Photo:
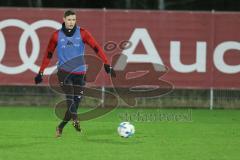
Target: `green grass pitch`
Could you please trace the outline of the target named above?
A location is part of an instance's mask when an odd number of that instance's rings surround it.
[[[52,108],[44,107],[8,107],[0,107],[0,160],[80,160],[142,160],[238,160],[240,155],[239,149],[240,143],[240,110],[214,110],[194,109],[190,111],[185,109],[117,109],[110,113],[99,118],[81,123],[84,132],[79,134],[74,129],[70,123],[67,125],[61,138],[55,138],[55,128],[59,121],[55,116]],[[131,120],[135,126],[136,132],[134,136],[127,139],[119,137],[116,131],[118,125],[123,119],[126,114],[133,116]],[[152,114],[166,116],[159,119],[144,119],[133,117],[139,113],[147,115]],[[188,114],[192,117],[184,117],[166,118],[168,115],[183,115]]]

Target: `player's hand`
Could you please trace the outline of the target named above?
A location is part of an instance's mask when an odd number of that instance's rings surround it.
[[[43,78],[41,77],[43,77],[43,73],[41,72],[39,72],[37,76],[36,76],[34,80],[35,80],[35,84],[38,84],[42,82]]]
[[[116,74],[113,68],[114,67],[109,66],[111,65],[105,64],[104,65],[104,66],[106,73],[111,75],[111,77],[116,77]]]

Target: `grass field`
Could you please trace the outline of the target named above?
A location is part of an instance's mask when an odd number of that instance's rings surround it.
[[[80,134],[75,131],[72,125],[68,124],[63,133],[63,137],[55,139],[55,127],[59,121],[53,113],[53,109],[45,107],[0,107],[0,160],[65,160],[69,159],[73,160],[77,159],[88,160],[94,159],[103,160],[198,160],[238,160],[240,155],[240,110],[211,110],[192,109],[190,114],[189,110],[157,109],[117,109],[103,117],[81,123],[84,132]],[[123,119],[124,115],[136,115],[136,113],[146,114],[167,115],[189,115],[190,119],[173,118],[149,119],[148,120],[139,118],[132,119],[136,129],[136,133],[133,137],[126,139],[122,138],[117,135],[116,129],[118,125]]]

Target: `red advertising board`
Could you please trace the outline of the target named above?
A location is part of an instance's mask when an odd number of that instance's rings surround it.
[[[107,57],[111,60],[115,54],[120,56],[111,63],[117,71],[122,71],[132,64],[141,67],[146,64],[151,64],[150,70],[153,72],[160,72],[158,67],[154,64],[159,64],[169,69],[161,78],[170,83],[176,88],[240,88],[239,77],[240,79],[240,34],[239,30],[240,26],[240,13],[185,12],[139,11],[111,10],[82,10],[76,10],[78,25],[90,31],[95,38],[103,47],[110,42],[116,44],[116,48],[110,51],[106,50]],[[0,85],[34,85],[33,78],[37,73],[50,37],[53,31],[61,27],[63,13],[64,9],[43,9],[11,8],[0,8]],[[112,86],[109,79],[102,69],[98,75],[94,85],[101,86]],[[47,77],[55,67],[57,60],[56,53],[53,59],[45,74],[45,86],[47,83]],[[123,49],[119,48],[122,41],[130,41],[132,46]],[[121,55],[125,55],[128,60],[124,63],[120,62]],[[122,83],[116,83],[115,86],[129,86],[126,80],[126,84]],[[85,53],[95,54],[88,46]]]

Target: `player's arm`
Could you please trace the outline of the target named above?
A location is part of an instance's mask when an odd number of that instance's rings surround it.
[[[58,34],[57,30],[56,33],[55,31],[51,37],[46,50],[44,55],[40,69],[38,74],[35,78],[35,83],[37,84],[42,82],[42,79],[43,73],[45,69],[49,65],[50,61],[51,60],[55,49],[57,45]]]
[[[84,43],[88,44],[96,53],[102,60],[104,64],[105,71],[110,74],[112,75],[110,76],[116,77],[115,71],[114,71],[112,67],[111,67],[106,55],[103,50],[91,34],[86,30],[82,28],[81,27],[80,32],[81,36]]]

